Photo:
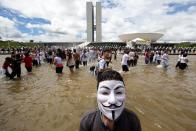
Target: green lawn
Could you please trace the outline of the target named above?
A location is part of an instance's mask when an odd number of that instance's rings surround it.
[[[33,47],[37,45],[34,43],[25,43],[21,42],[9,41],[10,42],[6,41],[0,41],[0,48],[14,48],[27,47]]]

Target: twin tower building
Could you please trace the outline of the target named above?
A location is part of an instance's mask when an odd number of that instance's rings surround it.
[[[101,6],[101,2],[96,2],[96,6],[94,6],[92,2],[88,2],[86,3],[86,7],[87,23],[87,42],[102,42],[102,15]]]

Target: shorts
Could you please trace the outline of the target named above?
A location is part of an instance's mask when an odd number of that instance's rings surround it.
[[[122,70],[126,72],[127,71],[129,71],[128,66],[126,65],[122,65]]]
[[[131,64],[130,60],[127,60],[127,61],[128,66],[132,65]]]
[[[26,67],[27,71],[30,72],[32,71],[32,67]]]
[[[87,61],[83,61],[83,66],[86,66],[87,65]]]
[[[186,68],[187,68],[187,64],[185,63],[180,63],[179,66],[180,69],[183,70]]]
[[[33,66],[38,66],[38,61],[37,60],[33,60]]]
[[[161,60],[157,60],[157,61],[158,66],[161,62]]]
[[[74,65],[69,65],[71,66],[67,66],[70,68],[74,68]]]
[[[62,73],[63,67],[56,67],[56,73]]]

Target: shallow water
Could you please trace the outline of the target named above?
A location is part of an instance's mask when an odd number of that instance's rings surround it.
[[[90,74],[88,70],[91,64],[86,67],[82,67],[73,74],[70,73],[68,68],[64,66],[63,75],[60,76],[56,75],[54,66],[47,64],[43,64],[41,67],[33,68],[33,73],[28,74],[25,69],[22,63],[22,77],[13,81],[5,78],[0,78],[0,131],[78,131],[81,117],[87,112],[96,108],[96,82],[95,77]],[[178,56],[170,56],[170,67],[166,70],[157,68],[153,65],[145,65],[141,55],[137,66],[130,68],[129,72],[123,75],[126,86],[126,107],[134,111],[139,117],[144,131],[196,131],[196,56],[189,56],[190,63],[188,69],[184,71],[177,70],[174,68]],[[120,70],[120,57],[118,61],[114,61],[111,65],[115,70]],[[0,56],[0,65],[2,65],[5,56]]]

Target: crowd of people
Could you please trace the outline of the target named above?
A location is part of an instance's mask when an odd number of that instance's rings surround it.
[[[168,54],[178,54],[183,51],[184,52],[186,52],[188,54],[196,54],[196,47],[192,46],[194,47],[179,47],[171,46],[173,47],[165,46],[150,46],[146,48],[150,48],[152,50],[157,50],[162,51],[167,50],[168,52]],[[22,47],[20,48],[0,48],[0,54],[9,54],[14,51],[21,52],[23,53],[27,51],[28,50],[30,49],[27,47]],[[147,46],[136,46],[137,52],[143,52],[141,51],[146,49],[145,47]],[[117,49],[121,51],[122,50],[127,49],[127,47],[115,47],[115,49]],[[97,49],[97,47],[91,47],[89,48],[92,48]],[[98,48],[106,48],[104,47],[99,47]],[[106,47],[109,48],[111,47]],[[112,49],[114,49],[113,47]]]
[[[169,65],[169,54],[167,49],[163,50],[159,48],[150,48],[143,51],[142,52],[137,49],[126,48],[122,49],[122,48],[118,49],[110,48],[79,48],[75,49],[45,48],[36,47],[32,48],[13,49],[10,57],[6,57],[3,65],[3,69],[6,76],[12,79],[16,76],[19,77],[21,76],[21,63],[24,62],[27,72],[31,72],[33,67],[37,67],[42,65],[42,63],[46,62],[50,64],[54,64],[56,67],[56,73],[60,75],[63,71],[65,65],[68,67],[71,73],[78,69],[82,64],[85,68],[89,62],[98,63],[91,67],[90,66],[90,71],[93,71],[96,76],[101,72],[109,67],[109,63],[112,62],[112,59],[116,60],[119,54],[123,54],[121,60],[122,71],[126,72],[129,71],[129,68],[137,65],[137,63],[139,56],[144,55],[144,60],[145,64],[153,64],[160,65],[164,68],[167,68]],[[188,53],[186,49],[181,49],[179,53],[179,57],[177,61],[176,67],[183,70],[187,68],[188,59],[187,57]],[[63,61],[66,61],[66,65],[63,64]]]
[[[70,70],[71,73],[75,72],[74,71],[74,67],[78,70],[80,65],[87,66],[87,62],[89,61],[93,61],[97,58],[97,54],[94,50],[80,49],[73,49],[75,50],[67,49],[63,49],[57,48],[59,49],[53,48],[40,48],[34,47],[36,48],[24,48],[20,50],[18,49],[12,49],[11,55],[10,57],[6,57],[3,65],[1,71],[1,73],[3,73],[12,80],[17,74],[17,78],[21,76],[21,63],[24,63],[27,72],[32,72],[33,67],[38,67],[42,65],[42,63],[46,62],[50,64],[54,64],[56,67],[56,73],[60,74],[61,72],[62,74],[64,66],[62,61],[66,61],[66,65]]]
[[[196,47],[192,46],[194,47],[179,47],[171,46],[173,47],[169,46],[171,47],[167,46],[151,46],[147,47],[148,48],[150,48],[152,50],[156,50],[163,51],[167,50],[168,52],[168,54],[178,54],[183,51],[184,52],[186,52],[188,54],[196,54]],[[136,48],[139,49],[141,51],[147,49],[143,47],[145,47],[147,46],[142,47],[142,46]]]

